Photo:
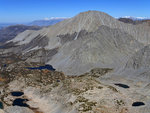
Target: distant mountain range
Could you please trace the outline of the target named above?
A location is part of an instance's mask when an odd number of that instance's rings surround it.
[[[21,23],[21,24],[29,26],[48,26],[53,25],[66,19],[70,19],[66,17],[50,17],[52,18],[47,18],[39,20],[35,20],[31,22],[27,23]],[[127,22],[131,23],[134,23],[134,21],[141,21],[150,20],[150,18],[146,17],[135,17],[129,16],[126,16],[117,18],[118,19],[121,21],[129,23]],[[0,29],[4,27],[7,27],[12,25],[16,25],[19,23],[0,23]]]
[[[53,25],[66,19],[69,19],[67,18],[61,17],[57,17],[55,18],[53,17],[49,19],[47,18],[46,18],[42,20],[36,20],[28,24],[29,25],[35,26],[33,25],[40,26],[46,26]]]
[[[36,20],[30,23],[26,23],[21,25],[14,23],[0,23],[0,43],[3,43],[7,41],[8,40],[10,40],[17,36],[18,34],[25,31],[26,30],[38,30],[42,28],[44,26],[48,26],[53,25],[66,19],[68,19],[63,17],[59,18],[53,18],[53,17],[49,19],[48,18],[41,20]]]
[[[19,25],[14,25],[6,27],[0,29],[0,43],[3,43],[7,41],[7,40],[11,40],[12,39],[20,33],[25,31],[26,30],[38,30],[42,28],[42,27],[37,26],[33,26]]]
[[[145,24],[149,26],[150,26],[150,19],[141,19],[143,20],[139,19],[141,20],[129,18],[119,18],[118,20],[122,22],[135,25],[140,24]]]
[[[150,19],[149,17],[137,17],[129,16],[126,16],[122,17],[119,18],[126,18],[134,20],[146,20]]]
[[[31,22],[25,23],[21,23],[22,25],[33,26],[46,26],[53,25],[66,19],[69,19],[65,17],[50,17],[52,18],[47,18],[40,20],[36,20]],[[14,25],[17,25],[19,23],[0,23],[0,29],[6,27]]]
[[[7,26],[18,24],[16,23],[0,23],[0,29],[4,27],[8,27]]]
[[[20,33],[25,31],[26,30],[38,30],[43,26],[48,26],[53,25],[62,21],[66,19],[70,19],[69,18],[63,17],[52,17],[50,18],[46,18],[42,20],[36,20],[32,22],[28,23],[25,23],[21,25],[14,23],[0,23],[0,42],[4,42],[8,40],[11,40],[12,39]],[[145,17],[138,17],[124,16],[126,17],[122,17],[118,18],[119,21],[130,24],[134,24],[135,25],[145,23],[150,26],[150,19]]]

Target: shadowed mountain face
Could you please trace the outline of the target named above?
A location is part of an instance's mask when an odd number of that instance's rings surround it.
[[[37,26],[32,26],[18,25],[14,25],[12,26],[11,26],[0,29],[0,42],[3,43],[14,38],[20,33],[25,31],[26,30],[38,30],[42,28]]]
[[[112,29],[106,26],[100,26],[99,29],[94,32],[88,33],[84,33],[84,31],[81,31],[78,36],[78,39],[76,40],[69,41],[68,43],[63,45],[59,50],[57,54],[51,59],[53,60],[48,61],[48,63],[53,65],[57,69],[66,73],[73,74],[80,74],[86,72],[86,70],[89,70],[94,67],[105,67],[114,68],[118,67],[123,64],[130,55],[142,47],[142,44],[133,39],[133,37],[125,32],[123,32],[118,29]],[[72,39],[71,36],[70,39]]]

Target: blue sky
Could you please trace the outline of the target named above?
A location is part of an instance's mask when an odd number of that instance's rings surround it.
[[[48,17],[72,17],[81,12],[89,10],[96,10],[105,12],[114,17],[126,16],[145,17],[150,17],[150,0],[0,0],[0,22],[29,22],[35,20],[42,19]]]

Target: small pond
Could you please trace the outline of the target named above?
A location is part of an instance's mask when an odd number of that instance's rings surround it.
[[[124,84],[118,83],[117,83],[114,85],[124,88],[129,88],[129,86]]]
[[[2,102],[0,102],[0,109],[3,109],[4,107]]]
[[[6,63],[5,65],[4,63],[3,67],[7,67]]]
[[[27,67],[27,69],[36,70],[40,70],[45,69],[53,71],[55,71],[55,70],[52,65],[44,65],[46,66],[33,67]]]
[[[24,95],[24,93],[20,91],[15,91],[10,93],[12,94],[10,95],[15,96],[20,96]]]
[[[26,102],[27,101],[29,100],[27,99],[18,98],[14,100],[12,105],[15,106],[25,107],[29,107],[28,103],[27,105]]]
[[[4,49],[5,47],[4,46],[0,46],[0,49]]]
[[[134,102],[132,105],[132,106],[137,107],[138,106],[142,106],[146,104],[142,102]]]

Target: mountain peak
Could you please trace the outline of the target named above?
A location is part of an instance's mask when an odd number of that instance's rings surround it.
[[[104,15],[104,12],[93,10],[89,10],[84,12],[78,13],[81,14],[85,14],[96,13],[94,14],[99,13],[103,13]]]
[[[102,16],[109,15],[105,13],[100,11],[93,10],[89,10],[89,11],[79,13],[77,16],[90,16],[95,17],[93,16],[100,15]]]

